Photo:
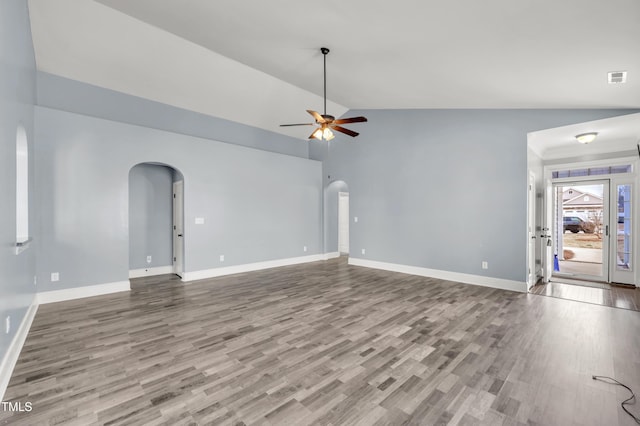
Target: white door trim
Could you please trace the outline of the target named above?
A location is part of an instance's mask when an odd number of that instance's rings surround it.
[[[611,282],[626,284],[637,284],[635,279],[638,267],[637,260],[637,233],[636,229],[637,207],[637,179],[633,177],[611,177],[610,202],[610,218],[609,222],[610,226],[610,278]],[[617,187],[621,185],[630,185],[631,189],[630,220],[625,220],[621,227],[618,221],[618,198]],[[628,232],[630,239],[630,247],[628,247],[631,254],[629,270],[625,270],[618,267],[618,241],[619,235],[623,236]]]
[[[542,243],[543,249],[542,263],[543,263],[543,283],[549,283],[554,269],[554,258],[552,238],[553,238],[553,187],[551,179],[546,179],[544,193],[545,195],[543,200],[544,204],[544,222]]]
[[[535,285],[537,276],[535,267],[536,263],[536,243],[537,239],[536,230],[536,199],[535,195],[536,191],[535,184],[535,174],[531,171],[529,172],[528,193],[528,224],[527,228],[528,246],[528,258],[527,285],[529,290]]]

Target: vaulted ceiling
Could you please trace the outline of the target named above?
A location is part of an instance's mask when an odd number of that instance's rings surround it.
[[[640,108],[640,0],[496,0],[481,2],[474,0],[433,1],[405,0],[398,2],[375,0],[326,1],[294,0],[265,1],[203,0],[29,0],[37,67],[41,70],[84,82],[301,138],[307,136],[308,128],[278,128],[279,123],[310,121],[305,109],[322,110],[322,45],[332,49],[327,58],[329,113],[338,116],[350,109],[449,108]],[[606,80],[609,71],[628,71],[628,82],[611,86]]]

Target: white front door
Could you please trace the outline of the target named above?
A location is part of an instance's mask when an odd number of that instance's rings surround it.
[[[611,231],[609,211],[610,207],[609,196],[610,183],[608,179],[595,180],[565,181],[554,183],[554,224],[553,233],[554,255],[558,257],[554,261],[554,275],[561,277],[575,278],[608,282],[610,278],[609,259],[609,248]]]
[[[184,185],[184,181],[177,181],[173,183],[173,272],[182,277],[184,270],[184,259],[183,261],[184,246],[183,211],[184,197],[183,193]]]
[[[345,192],[338,192],[338,249],[341,254],[349,254],[349,194]]]

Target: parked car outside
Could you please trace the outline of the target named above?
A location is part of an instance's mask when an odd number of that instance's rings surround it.
[[[595,229],[595,224],[592,222],[586,221],[579,217],[575,216],[563,216],[563,233],[568,230],[573,233],[577,233],[581,231],[585,233],[593,233]]]

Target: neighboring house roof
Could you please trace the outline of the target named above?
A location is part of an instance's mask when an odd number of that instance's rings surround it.
[[[563,192],[563,207],[575,207],[602,206],[604,201],[602,197],[595,194],[584,191],[580,191],[575,189],[569,188]]]

